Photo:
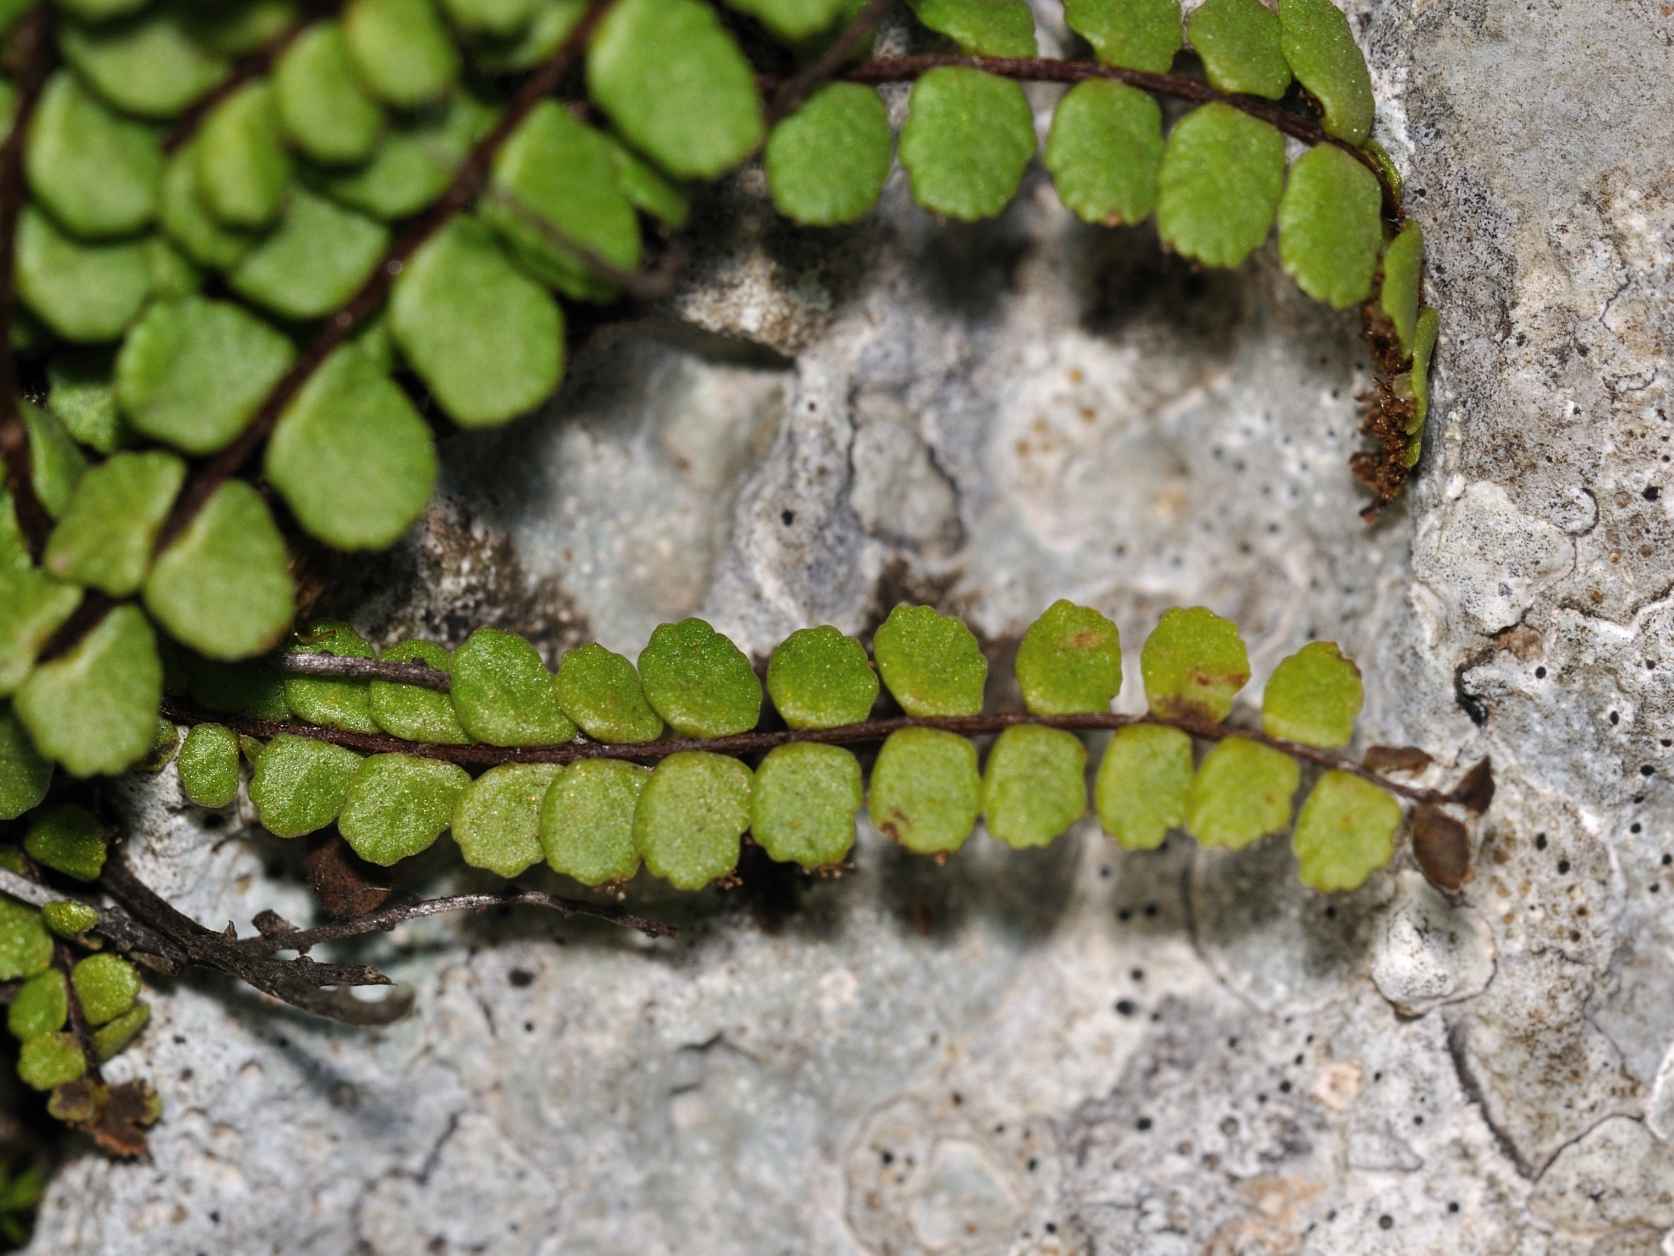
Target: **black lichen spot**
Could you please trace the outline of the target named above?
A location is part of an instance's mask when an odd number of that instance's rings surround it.
[[[1133,1015],[1137,1009],[1137,1004],[1132,1000],[1124,998],[1117,1001],[1114,1006],[1114,1010],[1120,1015],[1125,1017]]]
[[[1394,1224],[1394,1218],[1388,1214],[1382,1214],[1378,1219],[1379,1228],[1386,1231],[1392,1229]]]
[[[787,509],[781,512],[781,521],[784,526],[791,526],[795,521],[795,512],[791,510]]]
[[[535,974],[528,970],[520,968],[512,968],[508,974],[508,982],[515,988],[522,989],[532,985],[535,979]]]
[[[1489,713],[1487,705],[1481,697],[1467,689],[1464,679],[1464,666],[1455,672],[1455,696],[1457,705],[1465,712],[1475,726],[1481,727],[1486,724]]]

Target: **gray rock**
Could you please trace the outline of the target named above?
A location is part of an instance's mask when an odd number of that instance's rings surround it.
[[[169,1107],[147,1163],[72,1160],[42,1209],[36,1249],[83,1252],[997,1252],[1619,1253],[1672,1251],[1670,1183],[1674,804],[1674,419],[1668,396],[1674,299],[1670,17],[1660,0],[1558,5],[1349,3],[1375,72],[1382,142],[1397,155],[1430,244],[1430,294],[1444,316],[1426,461],[1407,503],[1367,530],[1346,473],[1366,371],[1354,323],[1300,299],[1267,250],[1236,275],[1200,274],[1159,254],[1151,232],[1096,231],[1069,220],[1038,173],[1003,219],[977,228],[934,223],[909,207],[898,172],[875,224],[821,237],[772,222],[747,179],[716,194],[690,284],[667,312],[705,330],[698,347],[634,326],[585,346],[553,412],[503,433],[450,439],[446,496],[413,540],[352,572],[336,596],[367,631],[457,638],[481,621],[527,630],[549,654],[585,638],[632,653],[657,621],[701,612],[757,655],[809,622],[866,631],[901,597],[957,609],[997,651],[1060,595],[1100,606],[1122,628],[1135,710],[1138,645],[1164,606],[1205,603],[1241,622],[1259,678],[1311,635],[1337,639],[1366,669],[1365,741],[1429,747],[1445,780],[1490,754],[1503,788],[1477,834],[1477,871],[1456,905],[1420,886],[1406,857],[1360,893],[1331,901],[1300,890],[1282,841],[1235,854],[1118,852],[1086,822],[1050,850],[1017,856],[982,837],[944,869],[906,859],[864,825],[852,878],[682,898],[635,886],[635,898],[684,925],[673,945],[530,916],[428,921],[349,948],[417,988],[417,1012],[387,1030],[351,1033],[293,1016],[211,978],[158,988],[153,1027],[111,1073],[154,1077]],[[185,806],[167,777],[138,791],[136,864],[178,906],[216,928],[268,908],[310,919],[294,848]],[[406,882],[427,892],[473,882],[439,849]]]

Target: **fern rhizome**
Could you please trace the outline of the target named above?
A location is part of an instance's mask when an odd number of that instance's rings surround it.
[[[697,618],[659,627],[635,661],[588,644],[549,667],[527,640],[482,628],[457,647],[412,640],[379,649],[343,623],[293,628],[313,554],[386,548],[423,513],[440,471],[428,412],[466,428],[502,425],[548,402],[563,379],[566,307],[631,302],[666,292],[701,185],[760,159],[776,211],[808,229],[852,223],[871,213],[898,156],[915,203],[937,217],[972,221],[1002,213],[1038,154],[1069,211],[1112,229],[1153,221],[1162,246],[1204,267],[1237,267],[1277,229],[1281,264],[1310,298],[1361,314],[1375,372],[1355,474],[1371,495],[1368,518],[1399,496],[1421,452],[1438,315],[1423,303],[1423,233],[1404,213],[1400,175],[1372,137],[1375,109],[1367,65],[1332,0],[1206,0],[1184,22],[1179,0],[1064,0],[1064,20],[1090,56],[1042,58],[1028,0],[355,0],[335,11],[294,0],[53,0],[7,7],[0,107],[11,121],[0,159],[0,808],[0,972],[23,1081],[50,1094],[48,1110],[118,1154],[138,1154],[160,1105],[145,1081],[106,1082],[101,1068],[146,1026],[140,973],[212,967],[301,1009],[365,1025],[403,1014],[405,1000],[359,1003],[346,990],[388,980],[373,968],[310,961],[308,949],[435,912],[523,904],[669,933],[623,904],[640,869],[684,891],[736,882],[743,843],[815,875],[845,868],[860,812],[904,849],[945,861],[977,827],[1014,848],[1049,844],[1089,810],[1087,734],[1110,734],[1091,781],[1091,809],[1124,849],[1154,849],[1172,828],[1230,849],[1290,830],[1303,881],[1322,892],[1354,888],[1392,858],[1405,815],[1425,875],[1452,891],[1468,876],[1468,819],[1492,798],[1486,763],[1444,789],[1414,747],[1347,753],[1363,695],[1358,669],[1327,642],[1308,643],[1267,678],[1256,724],[1233,716],[1249,663],[1235,626],[1202,607],[1167,611],[1141,650],[1145,714],[1112,713],[1122,674],[1116,627],[1095,609],[1057,602],[1021,638],[1015,669],[1022,710],[985,710],[988,661],[967,627],[927,606],[897,606],[867,645],[827,625],[792,633],[759,671],[731,641]],[[303,929],[265,912],[245,939],[204,928],[160,900],[122,859],[124,822],[99,779],[174,763],[183,797],[203,809],[247,802],[276,838],[327,835],[313,879],[333,923]],[[393,905],[363,871],[414,857],[450,830],[464,862],[511,879],[542,863],[590,891],[569,899],[526,887]],[[1042,147],[1023,83],[1064,84]]]

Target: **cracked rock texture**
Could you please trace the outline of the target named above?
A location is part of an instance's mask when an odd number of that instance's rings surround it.
[[[635,652],[655,622],[699,612],[759,655],[805,623],[865,631],[903,597],[965,614],[1001,664],[1032,615],[1061,595],[1105,609],[1133,653],[1164,606],[1206,603],[1243,624],[1259,677],[1310,636],[1336,638],[1367,670],[1366,742],[1424,744],[1448,777],[1491,754],[1502,782],[1459,902],[1434,894],[1403,856],[1359,893],[1325,899],[1300,889],[1285,842],[1208,855],[1177,836],[1156,854],[1120,854],[1086,822],[1050,849],[1014,855],[981,836],[944,869],[900,855],[863,824],[855,875],[815,885],[750,865],[744,889],[680,898],[636,884],[635,899],[685,926],[673,945],[529,916],[427,922],[354,950],[418,987],[417,1013],[379,1033],[325,1028],[207,979],[160,990],[152,1028],[118,1068],[154,1077],[169,1105],[147,1164],[76,1159],[55,1183],[35,1240],[41,1252],[1610,1253],[1674,1252],[1674,795],[1674,424],[1668,393],[1674,314],[1674,14],[1665,2],[1354,1],[1348,7],[1375,69],[1382,141],[1398,156],[1430,243],[1431,298],[1445,317],[1427,459],[1406,505],[1368,532],[1345,471],[1365,372],[1353,322],[1300,300],[1267,252],[1238,274],[1199,274],[1161,255],[1150,232],[1095,231],[1070,220],[1037,174],[1004,219],[976,228],[936,224],[908,206],[898,173],[874,223],[820,236],[772,222],[753,177],[713,192],[695,232],[708,243],[666,319],[594,336],[552,412],[501,433],[450,440],[447,494],[411,542],[347,572],[332,601],[380,638],[414,629],[453,640],[483,621],[529,631],[550,655],[585,638]],[[294,848],[183,805],[169,775],[136,793],[139,868],[183,908],[216,928],[266,908],[308,919]],[[413,891],[467,884],[445,840],[406,877]]]

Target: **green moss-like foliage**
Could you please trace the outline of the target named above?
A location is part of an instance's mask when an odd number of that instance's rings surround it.
[[[560,705],[554,679],[531,644],[515,634],[484,628],[474,632],[451,658],[453,704],[462,727],[473,739],[497,746],[544,745],[573,739],[576,729]]]
[[[33,1036],[24,1042],[20,1049],[17,1068],[19,1078],[27,1085],[35,1089],[45,1091],[78,1079],[85,1074],[87,1066],[85,1055],[73,1034],[61,1031]]]
[[[229,805],[237,795],[240,778],[240,755],[237,735],[220,724],[198,724],[191,729],[179,754],[179,772],[182,789],[189,800],[198,806],[220,808]]]
[[[64,1027],[68,1016],[68,987],[63,973],[55,969],[49,969],[25,981],[14,995],[7,1014],[7,1023],[10,1033],[21,1041],[43,1034],[56,1032]]]
[[[77,804],[58,804],[35,813],[25,836],[24,848],[29,857],[41,865],[75,879],[89,882],[97,880],[108,853],[108,829],[92,812]]]
[[[1142,223],[1155,209],[1158,177],[1164,148],[1161,109],[1154,98],[1128,85],[1093,79],[1073,87],[1058,104],[1042,157],[1063,203],[1086,222],[1112,226]]]
[[[871,212],[881,193],[890,168],[892,139],[885,106],[875,90],[856,84],[829,84],[814,95],[796,112],[774,128],[763,156],[773,203],[782,215],[806,226],[833,226],[856,222]]]
[[[1060,599],[1029,627],[1019,646],[1014,668],[1026,708],[1036,715],[1063,715],[1106,711],[1122,686],[1121,644],[1115,625],[1098,611]]]
[[[1151,724],[1139,724],[1116,730],[1103,756],[1095,782],[1094,801],[1102,828],[1125,849],[1150,851],[1161,846],[1169,830],[1185,821],[1187,793],[1193,777],[1194,763],[1191,739],[1179,730]]]
[[[880,682],[862,644],[828,625],[794,631],[771,653],[765,684],[772,704],[790,728],[798,729],[830,728],[863,721],[870,713],[880,692]]]
[[[928,28],[951,39],[967,52],[991,57],[1033,57],[1037,51],[1033,14],[1027,0],[906,0],[919,21]]]
[[[1293,849],[1299,861],[1299,876],[1305,885],[1320,891],[1344,891],[1359,888],[1375,870],[1386,865],[1394,854],[1394,838],[1401,821],[1401,807],[1386,790],[1345,771],[1333,771],[1323,774],[1300,809],[1292,838]]]
[[[756,770],[752,794],[750,831],[755,841],[777,862],[795,862],[811,872],[840,864],[848,854],[855,839],[855,817],[863,802],[862,772],[854,754],[841,748],[810,743],[777,746],[765,756]]]
[[[1363,687],[1358,667],[1331,642],[1312,642],[1282,662],[1269,680],[1263,695],[1263,730],[1271,736],[1312,746],[1334,748],[1348,745],[1363,702]]]
[[[71,984],[85,1020],[92,1026],[100,1026],[127,1012],[133,1007],[141,987],[138,970],[127,959],[111,954],[96,954],[77,961],[71,972]]]
[[[403,740],[435,744],[462,744],[471,740],[461,724],[450,695],[418,686],[375,680],[369,684],[371,715],[380,729]],[[412,640],[399,643],[381,652],[380,659],[392,662],[419,662],[443,672],[451,672],[451,653],[443,647],[430,642]]]
[[[24,904],[0,897],[0,982],[29,978],[46,970],[52,959],[53,943],[38,911]]]
[[[1002,731],[989,752],[983,779],[983,816],[990,835],[1016,849],[1047,845],[1073,825],[1086,810],[1085,764],[1087,751],[1078,738],[1068,731],[1020,724]]]
[[[630,660],[594,642],[567,652],[560,662],[556,682],[559,705],[587,736],[607,743],[642,743],[656,740],[664,729],[663,721],[646,698],[639,674]]]
[[[1192,47],[1202,59],[1207,80],[1219,91],[1254,95],[1276,100],[1283,96],[1293,77],[1283,54],[1280,25],[1277,14],[1258,0],[1208,0],[1191,14],[1187,30]]]
[[[1206,754],[1186,794],[1185,828],[1203,845],[1239,849],[1268,834],[1280,832],[1291,823],[1293,797],[1300,782],[1300,764],[1288,755],[1243,738],[1229,737]]]
[[[872,85],[795,80],[865,7],[859,0],[729,0],[725,19],[714,0],[619,0],[562,56],[584,66],[587,99],[571,108],[519,94],[523,75],[555,55],[589,10],[586,0],[356,0],[338,16],[309,15],[290,0],[224,6],[64,0],[53,35],[62,55],[43,88],[22,153],[26,187],[16,238],[17,347],[47,359],[47,406],[22,405],[32,486],[56,528],[41,576],[20,544],[0,544],[0,569],[34,574],[28,588],[0,588],[0,696],[34,683],[21,711],[66,674],[63,654],[34,682],[36,656],[85,589],[142,600],[154,624],[196,656],[235,661],[271,650],[290,625],[296,596],[285,539],[291,524],[336,550],[388,546],[417,518],[439,475],[424,402],[466,427],[505,423],[550,399],[564,374],[564,299],[613,300],[647,255],[640,215],[676,230],[690,217],[689,180],[719,177],[761,152],[775,206],[799,224],[852,223],[875,204],[890,170],[890,120]],[[1189,112],[1166,136],[1156,98],[1122,82],[1082,81],[1057,106],[1044,157],[1062,201],[1089,223],[1136,223],[1155,210],[1164,244],[1205,265],[1237,265],[1280,217],[1280,254],[1305,291],[1339,307],[1367,296],[1373,256],[1384,258],[1380,306],[1414,370],[1393,382],[1397,414],[1410,398],[1408,465],[1420,456],[1436,319],[1421,309],[1422,240],[1410,225],[1385,248],[1378,179],[1399,201],[1398,174],[1370,140],[1369,76],[1340,11],[1330,0],[1211,0],[1194,8],[1189,33],[1212,84],[1233,97]],[[1036,149],[1034,113],[1018,82],[968,65],[916,74],[899,151],[914,198],[932,213],[962,220],[995,215],[1011,202]],[[1070,0],[1065,20],[1107,66],[1168,71],[1182,42],[1178,0]],[[1033,56],[1035,15],[1023,0],[912,0],[918,22],[969,54]],[[1243,93],[1267,96],[1306,122],[1306,108],[1284,94],[1292,73],[1324,109],[1326,132],[1365,149],[1365,165],[1337,146],[1315,147],[1283,181],[1279,132],[1241,109]],[[117,704],[125,735],[99,753],[40,724],[33,740],[49,760],[74,753],[82,773],[128,764],[146,703]],[[597,737],[648,740],[657,706],[619,723],[589,712]],[[424,739],[454,743],[471,732],[432,701]],[[542,702],[538,732],[518,731],[517,743],[563,740],[563,727]],[[241,479],[257,467],[282,500],[281,518]],[[269,683],[237,710],[283,718]],[[110,688],[77,703],[83,735]],[[488,176],[444,193],[467,159]],[[338,726],[365,733],[384,725],[359,713]],[[16,109],[17,91],[2,84],[0,114]],[[863,719],[833,709],[796,720]],[[72,711],[66,684],[57,685],[57,715]],[[1,509],[0,537],[20,535]]]
[[[1121,681],[1120,643],[1114,623],[1093,609],[1059,600],[1030,628],[1017,649],[1018,685],[1037,725],[998,718],[983,731],[999,732],[979,775],[975,747],[961,732],[977,732],[986,663],[966,627],[925,607],[899,606],[875,635],[880,667],[929,726],[864,725],[880,684],[861,644],[829,626],[793,632],[771,656],[768,686],[792,730],[734,742],[760,719],[760,686],[743,652],[699,619],[661,627],[641,657],[648,688],[703,746],[675,751],[645,744],[663,729],[632,663],[595,644],[571,651],[554,679],[528,641],[498,630],[479,630],[456,656],[424,642],[406,642],[385,657],[425,663],[449,678],[452,694],[393,681],[372,681],[382,731],[412,740],[413,754],[384,754],[370,767],[351,751],[287,733],[247,752],[257,766],[250,793],[264,824],[283,837],[315,831],[337,821],[355,849],[386,865],[425,850],[450,823],[465,862],[513,878],[538,861],[588,886],[616,886],[632,878],[642,862],[680,888],[700,887],[731,873],[746,826],[771,858],[818,872],[844,863],[863,793],[879,830],[915,852],[944,856],[964,844],[980,814],[994,838],[1017,848],[1049,844],[1087,810],[1085,728],[1113,729],[1092,789],[1101,826],[1126,850],[1153,850],[1178,826],[1208,845],[1238,848],[1288,826],[1301,766],[1287,749],[1240,736],[1224,722],[1250,669],[1236,626],[1201,607],[1165,612],[1141,654],[1153,724],[1108,713]],[[1347,744],[1363,697],[1358,671],[1331,643],[1313,642],[1279,665],[1265,688],[1263,735],[1331,750]],[[443,718],[469,709],[491,720],[523,716],[548,704],[571,710],[601,736],[554,742],[535,725],[474,783],[446,758],[469,734]],[[364,659],[371,648],[343,624],[307,628],[299,639]],[[647,769],[601,755],[611,743],[676,766],[646,801]],[[886,734],[868,784],[856,757],[840,743]],[[298,701],[296,711],[332,728],[339,703]],[[1194,770],[1193,736],[1218,743]],[[309,686],[342,686],[358,699],[360,682],[306,679]],[[523,746],[559,763],[518,763]],[[695,820],[693,836],[679,829],[683,806]],[[764,750],[753,775],[734,772]]]
[[[14,696],[14,707],[42,755],[63,765],[71,774],[82,777],[123,771],[144,757],[154,741],[163,674],[153,631],[137,607],[118,606],[62,656],[36,667]]]
[[[689,737],[715,737],[752,730],[759,720],[763,689],[748,659],[736,645],[701,619],[691,618],[656,628],[637,662],[647,701],[675,732]]]
[[[585,885],[594,886],[624,883],[633,878],[642,861],[635,837],[635,818],[639,800],[652,771],[647,768],[611,759],[584,760],[567,768],[551,783],[542,804],[539,823],[539,838],[550,868]]]
[[[1181,9],[1179,0],[1065,0],[1065,18],[1071,28],[1092,44],[1099,60],[1106,64],[1155,73],[1167,73],[1181,44]]]
[[[360,766],[361,756],[346,748],[283,733],[273,738],[256,758],[249,793],[263,827],[280,838],[296,838],[322,829],[336,820],[348,796],[349,786]]]
[[[403,754],[379,754],[363,760],[352,779],[338,821],[339,830],[354,852],[368,862],[386,867],[428,849],[447,828],[460,797],[472,780],[465,771],[454,765]]]
[[[742,835],[750,825],[752,776],[748,768],[736,759],[706,752],[684,750],[659,762],[644,787],[635,813],[634,840],[648,871],[682,890],[697,890],[731,873],[738,863]]]
[[[138,1002],[126,1012],[97,1028],[91,1036],[96,1057],[101,1063],[109,1061],[131,1044],[149,1022],[151,1008],[143,1002]]]
[[[910,177],[914,201],[927,210],[952,219],[972,221],[997,216],[1013,198],[1037,146],[1031,109],[1018,83],[967,67],[940,67],[920,77],[911,91],[908,119],[900,135],[900,158]]]
[[[376,732],[380,728],[372,715],[369,686],[362,682],[287,675],[282,682],[286,705],[296,717],[308,723],[362,733]],[[372,644],[350,625],[336,622],[319,622],[308,626],[288,647],[289,654],[320,654],[343,658],[373,659],[377,654]]]
[[[982,808],[982,784],[975,747],[968,739],[937,729],[909,728],[893,732],[880,748],[871,776],[867,805],[871,821],[883,834],[915,853],[942,856],[958,850],[969,837]]]
[[[13,820],[36,807],[45,797],[52,778],[53,764],[37,751],[24,726],[6,703],[0,702],[0,820]]]
[[[517,876],[543,859],[545,853],[540,840],[540,817],[545,795],[561,769],[556,765],[524,764],[496,766],[476,779],[460,795],[451,821],[452,834],[465,863],[508,878]]]
[[[1203,608],[1166,610],[1142,649],[1141,666],[1150,711],[1159,715],[1220,721],[1227,717],[1236,695],[1251,678],[1247,652],[1235,624]]]
[[[41,909],[41,915],[49,930],[57,936],[69,939],[78,938],[98,922],[98,912],[88,905],[72,900],[56,900],[46,903]]]
[[[968,716],[981,711],[987,675],[987,662],[975,637],[963,623],[928,606],[897,605],[874,636],[874,651],[883,684],[908,716]]]

